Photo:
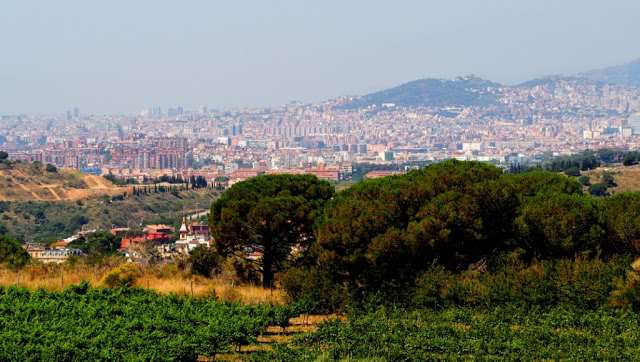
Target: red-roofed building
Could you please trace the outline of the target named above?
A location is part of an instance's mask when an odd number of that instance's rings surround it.
[[[141,244],[148,242],[153,242],[159,244],[168,243],[170,240],[170,235],[162,233],[151,233],[143,236],[127,238],[122,238],[120,250],[124,250],[129,248],[132,246],[138,246]]]

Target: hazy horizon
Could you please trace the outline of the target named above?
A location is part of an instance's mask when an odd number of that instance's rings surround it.
[[[423,78],[448,78],[470,74],[509,86],[550,74],[571,74],[630,62],[640,57],[640,53],[631,46],[640,34],[635,24],[640,3],[629,1],[565,1],[559,4],[548,0],[523,3],[493,0],[485,2],[461,1],[434,4],[418,1],[385,2],[381,1],[327,1],[318,5],[287,0],[267,3],[251,1],[241,3],[212,1],[188,1],[179,4],[167,1],[115,1],[103,3],[37,1],[23,2],[1,2],[0,7],[0,84],[0,114],[61,114],[78,106],[82,114],[128,114],[159,106],[164,112],[168,107],[181,106],[186,110],[195,110],[201,105],[217,109],[282,105],[292,100],[314,103],[346,95],[366,94]]]

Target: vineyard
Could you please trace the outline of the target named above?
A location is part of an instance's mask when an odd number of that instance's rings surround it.
[[[19,287],[0,288],[0,338],[3,342],[0,346],[0,360],[22,361],[99,360],[147,361],[166,360],[194,361],[201,357],[214,359],[217,354],[238,350],[243,346],[255,343],[260,335],[264,334],[269,326],[285,327],[294,313],[293,308],[265,304],[252,306],[239,303],[217,302],[209,300],[175,296],[162,296],[150,291],[139,289],[127,289],[91,288],[87,282],[76,286],[71,286],[61,292],[32,291]]]
[[[164,296],[137,288],[131,289],[94,288],[83,282],[58,293],[14,287],[0,289],[0,360],[24,361],[83,360],[170,360],[191,361],[216,358],[223,354],[224,360],[287,361],[341,360],[345,359],[390,361],[494,359],[557,360],[567,359],[588,360],[640,360],[640,315],[629,310],[608,308],[593,310],[507,306],[491,308],[457,308],[409,310],[390,308],[361,309],[344,319],[330,319],[319,324],[314,332],[297,334],[267,348],[253,348],[251,352],[242,354],[236,353],[244,346],[259,344],[258,337],[267,334],[267,327],[287,328],[291,318],[298,315],[295,308],[267,304],[249,305],[170,295]]]
[[[256,354],[255,359],[267,361],[363,360],[386,361],[465,360],[640,360],[640,319],[638,314],[621,310],[571,311],[559,308],[548,309],[504,307],[489,310],[462,308],[437,311],[425,310],[408,312],[401,310],[380,310],[351,316],[347,322],[335,319],[320,324],[317,331],[298,337],[296,342],[275,346],[275,352]]]

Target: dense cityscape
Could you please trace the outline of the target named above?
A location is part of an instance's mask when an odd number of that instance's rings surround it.
[[[264,173],[313,173],[322,178],[338,181],[348,178],[355,164],[364,162],[394,165],[435,162],[451,158],[489,162],[504,166],[533,163],[545,154],[560,155],[580,152],[586,149],[635,149],[640,141],[640,124],[634,114],[640,111],[640,88],[626,85],[608,85],[580,78],[548,77],[513,87],[502,86],[469,77],[459,77],[442,83],[454,85],[472,80],[480,81],[481,87],[467,87],[466,91],[482,94],[496,101],[485,104],[460,105],[453,94],[447,105],[429,106],[403,106],[392,102],[353,107],[363,97],[343,97],[313,105],[296,102],[273,108],[241,108],[224,111],[210,110],[205,106],[193,111],[186,111],[181,107],[170,108],[165,112],[157,106],[133,115],[84,115],[78,107],[62,116],[3,115],[0,124],[0,147],[8,152],[10,159],[50,163],[57,167],[137,179],[164,175],[203,176],[210,182],[221,176],[229,177],[231,183]]]

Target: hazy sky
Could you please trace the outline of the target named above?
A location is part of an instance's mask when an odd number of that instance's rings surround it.
[[[571,74],[600,67],[622,64],[640,58],[640,1],[487,0],[341,1],[277,1],[136,1],[70,1],[0,0],[0,114],[60,114],[76,106],[84,113],[134,113],[153,106],[161,106],[163,110],[178,105],[194,111],[201,104],[210,108],[227,109],[235,107],[280,105],[290,101],[317,102],[343,95],[364,94],[426,77],[445,78],[469,74],[505,84],[515,84],[549,74]]]

